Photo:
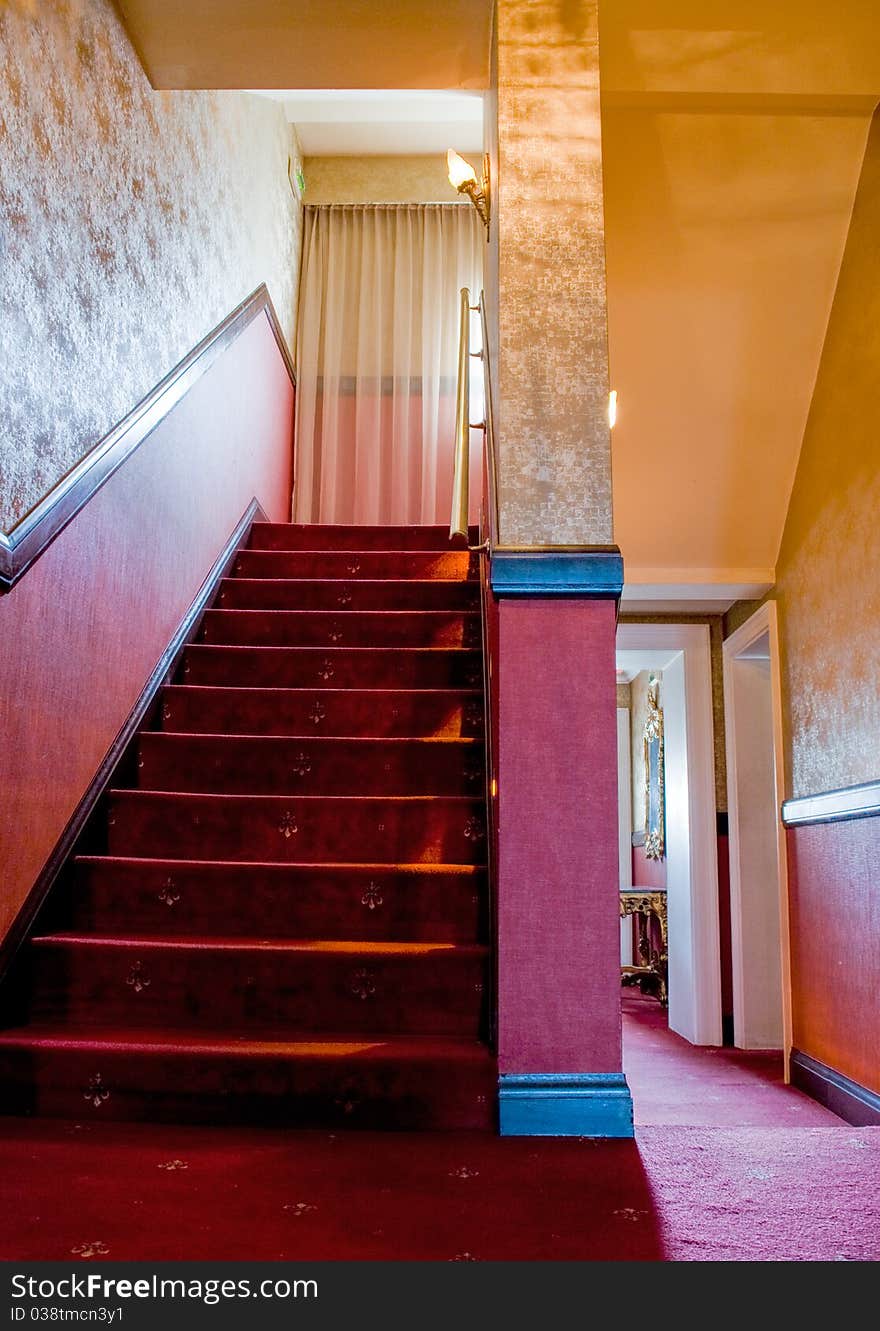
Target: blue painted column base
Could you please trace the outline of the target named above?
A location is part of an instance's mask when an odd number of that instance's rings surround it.
[[[624,1073],[520,1073],[501,1075],[499,1079],[499,1127],[501,1136],[566,1136],[608,1138],[630,1138],[634,1136],[632,1099]]]

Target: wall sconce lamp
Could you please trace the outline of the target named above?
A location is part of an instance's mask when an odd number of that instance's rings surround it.
[[[489,157],[484,153],[482,179],[478,182],[475,168],[452,148],[447,153],[448,178],[459,193],[467,194],[478,213],[486,228],[488,241],[490,213],[490,196]]]

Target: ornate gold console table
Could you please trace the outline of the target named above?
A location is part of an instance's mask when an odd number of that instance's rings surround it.
[[[665,1007],[667,1000],[667,977],[668,955],[667,932],[667,897],[665,888],[644,888],[635,887],[620,890],[620,918],[632,915],[638,916],[638,952],[640,965],[622,965],[621,970],[624,977],[632,977],[632,982],[649,977],[656,982],[656,996]],[[660,941],[659,949],[652,938],[648,923],[652,915],[658,921]]]

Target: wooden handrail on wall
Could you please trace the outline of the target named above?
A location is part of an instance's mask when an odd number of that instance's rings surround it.
[[[266,285],[261,284],[167,374],[154,389],[123,418],[26,514],[7,532],[0,531],[0,593],[12,587],[102,486],[109,479],[231,343],[262,313],[267,317],[291,381],[295,383],[295,371],[288,346]]]

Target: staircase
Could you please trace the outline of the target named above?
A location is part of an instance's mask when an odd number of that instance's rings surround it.
[[[27,944],[3,1003],[7,1026],[0,1034],[0,1082],[3,1112],[84,1118],[399,1128],[490,1128],[494,1122],[495,1068],[485,1041],[489,993],[482,648],[477,564],[467,552],[452,552],[441,528],[318,527],[257,523],[202,622],[198,641],[187,647],[177,679],[163,690],[158,729],[139,734],[135,787],[109,792],[103,853],[77,856],[69,880]]]

